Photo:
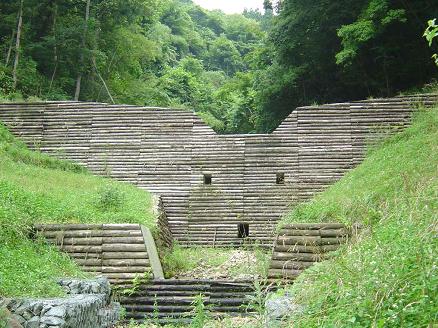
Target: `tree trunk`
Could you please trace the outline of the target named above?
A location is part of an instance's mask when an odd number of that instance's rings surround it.
[[[106,83],[101,75],[98,70],[95,59],[93,56],[92,60],[94,67],[95,71],[102,83],[105,89],[113,104],[115,104],[115,102],[108,88]]]
[[[81,53],[80,58],[80,63],[79,72],[76,83],[76,87],[74,100],[77,101],[79,100],[80,92],[81,90],[82,70],[84,63],[84,58],[83,53]],[[90,9],[90,0],[87,0],[86,6],[85,19],[85,26],[82,38],[82,51],[84,50],[85,46],[86,36],[88,28],[88,24]]]
[[[17,30],[15,56],[15,57],[12,75],[13,73],[13,88],[15,89],[17,85],[18,80],[17,75],[17,71],[19,62],[20,46],[20,42],[22,26],[23,12],[23,0],[21,0],[20,3],[19,16]]]
[[[54,38],[54,67],[49,87],[49,91],[51,90],[53,83],[54,79],[56,75],[58,63],[58,52],[57,47],[56,28],[56,24],[58,9],[57,5],[55,2],[54,7],[53,27],[52,30]]]
[[[14,28],[12,32],[12,33],[9,47],[6,58],[5,66],[8,66],[9,64],[10,59],[12,52],[16,30]]]

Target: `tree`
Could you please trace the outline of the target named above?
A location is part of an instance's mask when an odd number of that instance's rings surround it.
[[[428,42],[430,47],[431,47],[435,38],[438,37],[438,26],[436,23],[436,19],[434,19],[428,21],[428,26],[425,31],[423,36],[425,37]],[[434,53],[432,56],[432,57],[435,61],[435,62],[438,67],[438,54]]]
[[[230,40],[223,34],[215,40],[211,45],[208,52],[207,58],[210,69],[217,70],[223,70],[226,74],[230,76],[241,69],[242,69],[243,65],[241,58],[241,56],[234,43]]]
[[[17,34],[16,36],[15,57],[12,74],[13,76],[13,88],[16,89],[18,80],[17,73],[21,48],[20,47],[21,36],[23,19],[23,0],[20,0],[20,4],[18,16]]]
[[[83,68],[84,64],[84,56],[83,52],[85,49],[86,40],[88,28],[88,23],[90,12],[90,0],[86,0],[85,16],[84,25],[84,29],[82,37],[82,50],[80,59],[79,63],[82,67],[79,67],[79,71],[76,82],[76,87],[74,99],[76,101],[80,100],[79,99],[81,89],[82,73]]]

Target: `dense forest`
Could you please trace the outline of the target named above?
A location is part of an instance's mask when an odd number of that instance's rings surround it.
[[[190,108],[195,110],[216,130],[223,133],[270,131],[298,105],[393,95],[429,83],[438,72],[430,56],[438,50],[431,48],[422,36],[428,20],[438,16],[438,0],[320,0],[312,1],[300,0],[264,1],[264,12],[249,9],[238,15],[227,15],[220,11],[208,11],[186,0],[3,0],[0,4],[0,100],[29,99],[68,100],[72,99],[141,105]]]

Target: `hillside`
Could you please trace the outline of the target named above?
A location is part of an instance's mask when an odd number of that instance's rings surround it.
[[[228,15],[219,10],[206,10],[191,0],[131,0],[91,1],[42,0],[38,1],[0,1],[0,99],[9,100],[25,99],[78,100],[165,107],[181,107],[194,109],[217,131],[224,133],[265,132],[273,130],[294,108],[315,103],[330,103],[396,95],[403,90],[420,87],[437,76],[431,56],[436,52],[436,45],[431,50],[422,35],[429,20],[438,17],[438,2],[429,0],[401,1],[377,0],[300,1],[292,0],[257,0],[258,6],[263,3],[264,11],[247,9],[241,14]],[[216,1],[221,9],[234,1]],[[251,6],[251,1],[241,1],[246,6]]]
[[[93,176],[84,169],[74,164],[49,157],[40,153],[28,150],[26,146],[12,136],[4,126],[0,125],[0,292],[0,296],[51,296],[62,293],[55,283],[54,277],[83,275],[80,271],[68,258],[42,241],[34,242],[28,238],[33,223],[140,223],[152,228],[151,195],[131,185],[116,182],[110,179]]]
[[[298,206],[284,218],[282,223],[334,221],[348,224],[359,223],[364,227],[363,232],[356,241],[338,251],[335,257],[311,268],[301,275],[291,289],[296,296],[296,301],[304,305],[306,310],[303,315],[292,318],[291,323],[294,327],[430,327],[438,321],[438,281],[436,257],[438,246],[437,240],[438,206],[438,108],[416,112],[412,126],[405,131],[387,140],[370,150],[365,161],[340,181],[308,203]]]

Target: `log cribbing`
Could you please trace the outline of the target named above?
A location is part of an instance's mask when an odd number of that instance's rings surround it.
[[[329,253],[337,249],[358,233],[359,227],[348,228],[344,225],[339,223],[296,223],[282,226],[277,236],[273,247],[273,251],[268,274],[268,279],[281,279],[285,281],[289,281],[293,280],[306,269],[319,262],[327,258]]]
[[[173,323],[190,323],[191,319],[194,315],[194,300],[202,294],[202,301],[212,316],[216,317],[220,317],[224,315],[238,315],[240,316],[251,315],[255,312],[248,296],[255,296],[254,282],[248,281],[220,280],[181,280],[167,279],[165,280],[153,280],[142,283],[134,288],[134,291],[127,294],[121,293],[120,300],[122,305],[126,310],[126,319],[135,321],[140,323],[147,319],[164,324]],[[133,285],[119,284],[117,289],[123,291],[123,288],[130,288],[131,291]]]
[[[98,273],[108,277],[111,283],[119,283],[129,281],[138,276],[151,275],[158,279],[163,278],[163,272],[152,235],[148,229],[137,224],[42,224],[35,226],[37,233],[66,253],[85,271]]]
[[[162,245],[171,245],[173,238],[181,244],[223,247],[254,242],[271,247],[275,237],[275,227],[282,215],[292,206],[309,199],[341,178],[362,161],[367,149],[383,137],[401,130],[410,124],[411,114],[419,106],[432,107],[438,102],[437,93],[381,99],[376,99],[297,108],[271,134],[218,135],[192,111],[172,109],[76,102],[12,103],[0,104],[0,121],[31,147],[52,155],[79,163],[96,173],[131,183],[160,195],[167,220],[158,223],[163,238]],[[249,224],[249,237],[239,238],[238,227],[240,223]],[[211,176],[211,184],[204,184],[205,175]],[[282,183],[277,183],[277,174],[283,175]]]

